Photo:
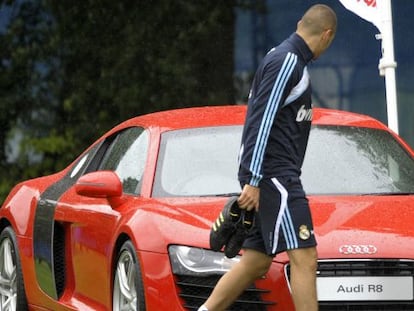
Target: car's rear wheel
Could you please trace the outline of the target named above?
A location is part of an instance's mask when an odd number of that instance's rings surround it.
[[[28,310],[27,305],[27,301],[25,293],[20,261],[16,237],[15,233],[10,227],[6,227],[0,234],[0,310],[7,311],[23,311]]]
[[[131,310],[132,311],[142,311],[146,309],[145,302],[143,285],[140,267],[137,258],[135,249],[133,245],[130,241],[126,241],[122,246],[118,254],[115,269],[115,273],[113,291],[113,311]]]

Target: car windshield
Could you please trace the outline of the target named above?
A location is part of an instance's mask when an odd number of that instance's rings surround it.
[[[302,179],[305,190],[308,194],[395,194],[414,193],[414,160],[408,153],[394,138],[388,131],[368,128],[339,126],[313,126],[302,170]]]
[[[356,127],[332,126],[313,126],[311,133],[302,171],[302,179],[305,190],[308,194],[320,195],[337,194],[397,194],[414,193],[414,160],[387,131]],[[171,131],[163,134],[161,144],[156,173],[153,193],[154,197],[179,196],[193,196],[230,195],[241,191],[237,178],[238,160],[242,126],[219,126]]]

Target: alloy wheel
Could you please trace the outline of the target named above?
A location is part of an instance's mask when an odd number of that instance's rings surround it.
[[[8,238],[4,238],[0,244],[0,310],[9,311],[15,311],[17,304],[17,281],[16,277],[17,273],[17,267],[15,261],[14,254],[15,250],[12,241]]]
[[[137,290],[136,286],[137,282],[137,272],[136,263],[134,259],[133,255],[130,249],[124,247],[121,252],[118,258],[115,277],[114,281],[113,298],[113,311],[138,311],[137,296]]]

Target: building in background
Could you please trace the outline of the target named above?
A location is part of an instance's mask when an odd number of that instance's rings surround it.
[[[338,29],[336,37],[330,48],[320,59],[309,66],[314,93],[314,106],[340,109],[367,114],[376,118],[387,124],[387,118],[384,77],[379,75],[378,64],[381,57],[381,41],[376,40],[375,36],[378,32],[376,27],[344,8],[339,0],[322,0],[318,1],[300,0],[247,0],[243,3],[254,6],[255,10],[236,9],[235,69],[236,85],[239,103],[246,101],[252,77],[259,62],[268,50],[282,41],[295,30],[297,22],[309,6],[318,3],[326,4],[334,9],[338,17]],[[396,75],[399,118],[399,133],[410,145],[414,146],[414,90],[411,82],[414,75],[414,59],[412,53],[414,49],[414,34],[412,30],[414,23],[412,16],[414,12],[414,1],[409,0],[392,1],[395,59],[397,63]]]

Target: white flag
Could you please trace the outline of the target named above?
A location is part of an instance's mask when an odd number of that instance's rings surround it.
[[[339,0],[343,5],[347,9],[353,12],[358,15],[362,18],[374,24],[382,34],[382,27],[381,18],[382,20],[381,14],[382,0]]]

